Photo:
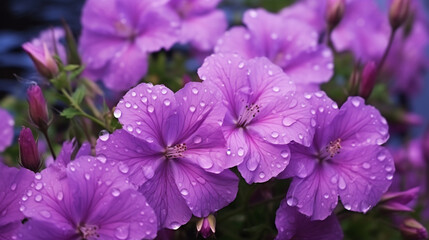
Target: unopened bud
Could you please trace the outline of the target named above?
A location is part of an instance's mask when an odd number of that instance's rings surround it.
[[[345,1],[343,0],[328,0],[327,3],[326,15],[326,19],[328,26],[331,30],[335,28],[339,23],[343,17],[345,9]]]
[[[31,129],[23,127],[20,133],[18,140],[19,144],[20,164],[24,167],[34,172],[38,172],[40,169],[40,158],[38,153],[37,144],[34,139]]]
[[[380,201],[379,206],[381,209],[388,211],[393,211],[410,212],[414,210],[408,206],[407,205],[418,197],[419,189],[419,187],[415,187],[406,191],[400,192],[389,192],[383,195]]]
[[[364,67],[361,77],[361,81],[360,85],[359,94],[362,98],[367,99],[370,95],[375,85],[377,74],[377,67],[374,61],[369,61]]]
[[[399,227],[400,230],[404,238],[404,239],[413,240],[427,239],[428,237],[427,231],[425,227],[420,223],[416,220],[411,218],[408,218],[403,221]]]
[[[58,67],[54,58],[53,57],[52,53],[50,53],[46,44],[47,43],[42,43],[42,47],[34,45],[32,42],[28,42],[22,45],[23,49],[25,50],[32,60],[38,72],[43,76],[47,78],[51,78],[55,76],[58,72]]]
[[[196,227],[198,232],[200,233],[203,238],[207,238],[214,234],[215,233],[216,221],[215,217],[211,214],[207,217],[201,218],[197,223]]]
[[[28,89],[27,91],[29,108],[29,113],[31,121],[41,130],[44,131],[47,129],[49,123],[49,119],[47,105],[44,97],[42,91],[38,85],[31,85]]]
[[[390,7],[389,14],[389,19],[391,27],[396,30],[398,28],[405,22],[408,17],[409,13],[410,4],[410,0],[393,0]]]

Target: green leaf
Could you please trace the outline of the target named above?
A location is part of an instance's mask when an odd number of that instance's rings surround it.
[[[80,112],[74,108],[68,108],[64,110],[63,110],[60,115],[66,118],[70,119],[78,115],[80,115]]]
[[[55,87],[55,88],[60,89],[66,88],[68,86],[68,82],[66,73],[63,71],[62,71],[54,78],[50,80]]]
[[[71,64],[72,65],[68,65],[64,67],[64,70],[69,71],[73,71],[79,68],[79,65]]]
[[[81,86],[77,88],[75,92],[73,93],[72,97],[73,99],[76,104],[80,104],[85,96],[86,90],[84,85],[81,85]]]

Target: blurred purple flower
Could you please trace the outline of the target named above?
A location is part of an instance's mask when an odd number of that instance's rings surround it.
[[[117,130],[113,134],[100,136],[96,148],[98,157],[108,157],[106,159],[119,161],[125,165],[131,181],[140,186],[139,190],[144,194],[158,216],[159,228],[177,229],[189,220],[192,214],[198,217],[205,217],[227,205],[234,200],[238,189],[238,178],[229,170],[225,170],[226,160],[225,140],[221,130],[220,125],[225,114],[225,109],[219,102],[220,97],[216,95],[214,91],[200,83],[190,82],[175,94],[167,88],[161,85],[141,84],[129,91],[118,104],[114,114],[123,125],[124,130]]]
[[[262,9],[253,9],[245,12],[243,19],[246,27],[235,27],[225,33],[223,37],[219,39],[215,49],[215,53],[236,53],[247,59],[258,57],[266,57],[279,66],[284,70],[298,86],[305,85],[310,85],[315,89],[319,89],[319,84],[329,81],[333,74],[333,59],[331,50],[323,44],[318,44],[319,35],[314,27],[298,19],[289,19],[285,20],[282,16],[270,13]]]
[[[292,157],[291,162],[284,172],[278,176],[284,178],[293,177],[287,196],[287,203],[291,206],[297,206],[300,212],[310,217],[314,220],[322,220],[329,216],[337,204],[339,195],[345,209],[365,213],[379,201],[382,194],[386,192],[391,183],[395,168],[391,154],[385,148],[380,146],[389,138],[387,122],[374,107],[365,105],[364,100],[359,97],[349,97],[339,111],[337,105],[322,92],[318,92],[313,95],[306,96],[312,100],[314,109],[312,110],[317,116],[316,131],[312,145],[307,147],[294,143],[290,144]]]
[[[177,41],[179,21],[176,14],[170,8],[165,5],[167,1],[137,0],[121,1],[123,0],[107,0],[103,1],[95,0],[88,0],[84,7],[82,17],[82,24],[83,28],[80,40],[80,50],[84,64],[86,64],[86,70],[85,74],[95,80],[101,79],[108,88],[117,91],[128,89],[133,86],[146,74],[148,66],[148,54],[159,50],[162,48],[168,49]]]
[[[185,43],[189,42],[199,50],[206,51],[212,50],[216,42],[227,29],[227,20],[223,11],[215,9],[220,0],[171,0],[169,4],[179,15],[181,19],[181,31],[180,42]]]
[[[23,48],[31,58],[34,63],[36,68],[41,75],[45,77],[50,78],[54,76],[58,71],[57,64],[53,57],[55,54],[59,57],[64,64],[66,64],[66,52],[64,46],[60,43],[60,39],[64,37],[65,34],[63,28],[52,28],[44,31],[40,34],[39,38],[34,39],[30,42],[27,42],[22,45]]]
[[[12,142],[14,134],[13,130],[14,124],[15,123],[11,115],[5,110],[1,108],[0,109],[0,130],[1,128],[0,135],[0,152],[1,152],[7,148]]]
[[[340,225],[334,213],[328,217],[324,220],[320,221],[320,220],[311,221],[310,218],[302,214],[294,207],[289,206],[285,200],[283,200],[280,205],[279,209],[277,210],[276,215],[275,224],[279,232],[275,239],[278,240],[306,239],[307,240],[339,240],[343,239],[343,233]]]
[[[48,168],[36,174],[32,186],[22,198],[20,210],[30,219],[23,227],[17,239],[56,239],[61,240],[82,239],[153,239],[156,235],[156,217],[153,211],[146,202],[145,198],[130,184],[126,180],[126,176],[119,167],[108,164],[103,160],[88,156],[83,156],[68,165],[65,175],[59,175],[55,169]]]
[[[309,146],[313,137],[314,131],[309,102],[298,94],[295,95],[295,85],[285,73],[277,66],[273,64],[266,58],[255,58],[247,61],[235,54],[216,54],[207,58],[202,66],[197,72],[206,85],[214,85],[223,93],[223,103],[228,109],[223,125],[224,134],[227,140],[228,149],[226,153],[228,160],[226,167],[238,166],[239,171],[248,183],[259,182],[265,182],[281,173],[288,164],[290,159],[289,148],[286,144],[292,141]]]
[[[30,185],[34,177],[34,173],[26,169],[19,169],[7,166],[2,163],[0,163],[0,234],[0,239],[4,240],[8,240],[15,239],[16,231],[20,226],[24,216],[19,210],[19,200]]]
[[[409,212],[413,211],[412,207],[409,206],[411,202],[417,199],[419,192],[420,188],[419,187],[415,187],[402,192],[388,192],[382,196],[381,201],[380,199],[379,207],[385,210],[390,211],[396,211]]]

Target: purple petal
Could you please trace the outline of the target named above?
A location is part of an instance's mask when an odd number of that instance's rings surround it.
[[[307,239],[305,240],[339,240],[343,239],[343,235],[341,227],[335,215],[331,215],[323,221],[312,221],[307,217],[299,213],[296,208],[292,207],[288,205],[286,200],[283,200],[279,208],[276,213],[276,217],[275,222],[276,226],[279,232],[275,240]]]
[[[326,164],[324,165],[316,165],[312,173],[308,176],[304,178],[300,178],[298,177],[294,178],[289,188],[287,196],[287,204],[290,206],[298,206],[299,212],[308,216],[313,220],[323,220],[330,216],[338,201],[338,188],[335,181],[333,181],[336,175],[335,169]]]
[[[284,171],[277,176],[279,179],[284,179],[297,176],[301,178],[305,178],[313,172],[316,165],[316,161],[314,156],[317,156],[318,152],[313,145],[309,147],[306,147],[300,144],[299,144],[293,142],[289,144],[291,154],[291,160],[289,164]]]
[[[274,177],[275,177],[284,170],[289,163],[290,157],[290,151],[288,145],[275,145],[268,142],[257,136],[257,133],[253,132],[244,137],[247,139],[248,151],[243,153],[245,157],[243,162],[238,167],[241,174],[248,184],[254,183],[265,182]],[[236,153],[240,155],[240,152]]]
[[[176,101],[178,106],[176,113],[169,118],[164,129],[164,138],[168,146],[172,146],[179,144],[186,143],[187,149],[185,153],[186,158],[191,159],[205,169],[209,171],[218,173],[227,168],[226,163],[226,142],[222,134],[221,126],[226,110],[223,104],[219,104],[221,97],[216,91],[216,88],[210,88],[210,85],[192,82],[187,84],[175,94]]]
[[[333,160],[335,164],[334,167],[338,173],[338,182],[339,194],[344,207],[348,210],[356,211],[365,213],[371,208],[377,204],[381,197],[387,190],[391,184],[395,168],[392,157],[388,150],[380,146],[372,145],[374,146],[348,147],[340,152]]]
[[[34,219],[30,219],[19,229],[19,233],[17,235],[19,240],[26,240],[30,239],[35,240],[44,240],[48,239],[65,240],[76,240],[81,238],[75,229],[70,228],[72,227],[64,228],[60,228],[56,226],[50,222],[36,220]]]
[[[2,163],[0,163],[0,226],[16,221],[21,221],[24,217],[20,210],[19,201],[33,180],[34,174],[30,171],[24,168],[20,169],[15,168],[6,166]]]
[[[116,31],[114,23],[119,19],[119,15],[116,6],[116,0],[96,1],[98,0],[88,0],[83,8],[82,15],[82,24],[84,28],[96,33],[109,36],[115,35]]]
[[[96,148],[97,158],[103,161],[114,162],[120,162],[123,166],[123,170],[128,172],[128,176],[132,183],[140,185],[147,181],[148,179],[152,178],[161,160],[165,158],[164,156],[160,154],[164,150],[155,142],[148,142],[133,136],[123,130],[117,130],[107,138],[109,139],[99,138]]]
[[[243,128],[235,128],[235,124],[231,126],[224,126],[224,135],[227,141],[226,160],[225,167],[230,168],[238,165],[243,162],[246,155],[244,154],[249,152],[249,149],[246,137]]]
[[[187,205],[185,199],[182,198],[175,182],[172,162],[164,161],[155,172],[153,177],[143,184],[139,189],[145,196],[148,202],[153,208],[157,216],[158,222],[158,229],[162,228],[177,229],[182,225],[188,222],[192,215],[191,211]]]
[[[375,144],[380,145],[386,142],[389,137],[388,126],[385,118],[381,116],[380,112],[375,108],[369,105],[365,105],[365,101],[359,97],[349,97],[348,99],[341,108],[332,123],[336,126],[334,129],[325,128],[326,131],[332,131],[331,140],[341,138],[343,145],[350,145],[363,144],[361,145]],[[326,133],[327,137],[330,134]]]
[[[0,152],[1,152],[12,143],[13,138],[14,134],[13,131],[14,121],[12,117],[7,111],[0,108],[0,128],[2,129],[0,132]]]
[[[159,144],[163,144],[162,133],[167,119],[172,112],[176,105],[175,97],[171,90],[162,85],[155,85],[143,83],[128,91],[123,98],[118,104],[114,113],[115,117],[117,117],[127,131],[131,134],[137,137],[150,142],[156,142]]]
[[[181,42],[189,42],[198,49],[203,51],[207,51],[211,50],[227,28],[227,20],[223,11],[217,10],[211,12],[204,15],[187,18],[182,21],[182,25]]]
[[[172,166],[172,170],[177,187],[194,215],[198,217],[205,217],[217,211],[226,206],[235,199],[238,189],[238,179],[236,175],[228,169],[218,174],[210,173],[205,171],[199,167],[184,161],[182,162],[178,161]]]
[[[18,229],[19,231],[22,224],[21,221],[15,221],[4,225],[0,225],[0,239],[5,240],[15,240],[19,237],[18,233]]]
[[[228,31],[218,40],[214,50],[215,53],[232,53],[237,54],[241,56],[246,59],[248,59],[258,56],[255,52],[254,47],[251,40],[251,36],[249,32],[246,28],[242,27],[233,27]]]

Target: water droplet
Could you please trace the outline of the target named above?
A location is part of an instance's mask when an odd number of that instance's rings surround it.
[[[292,197],[288,197],[287,200],[287,204],[292,207],[297,205],[298,202],[296,198]]]
[[[237,152],[238,156],[242,157],[242,155],[243,157],[245,152],[244,149],[240,147],[240,149],[239,147]]]
[[[303,134],[299,133],[301,134],[298,134],[299,139],[301,139],[301,141],[304,137]]]
[[[369,163],[368,162],[364,162],[362,165],[363,168],[365,169],[369,169],[371,167]]]
[[[131,103],[130,102],[126,102],[125,104],[126,108],[130,108],[131,107]]]
[[[192,113],[195,112],[196,109],[195,106],[190,106],[189,109]]]
[[[237,66],[241,69],[244,67],[244,62],[242,62]]]
[[[257,166],[258,168],[258,163],[254,158],[250,158],[246,163],[246,165],[249,171],[253,171],[256,170]]]
[[[198,94],[198,92],[199,92],[197,88],[192,88],[192,93],[194,94]]]
[[[356,107],[359,107],[360,103],[360,102],[357,98],[353,98],[352,100],[352,104]]]
[[[167,106],[168,106],[172,103],[171,102],[169,99],[165,99],[164,101],[164,105]]]
[[[231,150],[229,149],[227,149],[226,153],[229,157],[231,154]]]
[[[346,183],[343,177],[339,177],[338,186],[341,190],[344,190],[346,187]]]
[[[84,176],[86,180],[90,180],[90,176],[91,177],[89,173],[85,173]]]
[[[17,186],[16,182],[15,184],[14,182],[10,187],[11,190],[14,191],[16,190]]]
[[[329,197],[329,194],[327,192],[326,195],[325,193],[323,197],[326,199],[330,198]]]
[[[151,179],[154,175],[154,171],[152,167],[150,166],[146,166],[148,167],[143,167],[143,172],[144,176],[148,179]]]
[[[313,117],[310,121],[312,127],[315,127],[316,125],[317,124],[315,119]]]
[[[384,152],[380,152],[377,156],[377,159],[382,162],[383,161],[386,159],[386,156]]]
[[[124,227],[120,227],[116,228],[115,235],[118,239],[123,240],[127,239],[129,234],[129,230],[127,226],[122,226]]]
[[[281,157],[284,158],[288,158],[289,156],[289,152],[285,150],[281,152]]]
[[[35,175],[35,179],[40,180],[42,177],[43,176],[39,173],[36,173]]]
[[[147,103],[148,99],[145,95],[144,97],[141,98],[141,102],[143,103]]]
[[[167,89],[163,88],[161,91],[161,95],[162,93],[163,95],[167,94]]]
[[[113,113],[115,118],[120,118],[122,114],[121,110],[119,109],[115,109],[114,113]]]
[[[265,173],[264,172],[261,172],[260,171],[259,176],[261,179],[265,178]]]
[[[34,199],[35,199],[36,202],[38,202],[42,201],[43,197],[39,194],[40,195],[36,195]]]
[[[119,171],[125,174],[128,173],[129,169],[129,168],[126,164],[122,163],[120,163],[119,166]]]
[[[180,191],[182,195],[187,196],[189,194],[188,190],[184,188],[185,189],[183,189]]]
[[[99,135],[99,139],[102,141],[106,141],[108,140],[110,135],[108,131],[107,130],[104,130],[100,131]]]
[[[116,188],[113,188],[111,194],[113,195],[111,196],[118,197],[120,194],[120,190]]]
[[[371,207],[372,206],[364,202],[362,202],[361,205],[361,211],[364,213],[368,212],[368,211]]]
[[[275,86],[271,89],[275,92],[279,92],[280,90],[280,88],[276,86]]]
[[[36,184],[35,189],[37,190],[41,190],[43,188],[43,184],[40,182]]]
[[[198,158],[198,161],[201,167],[205,169],[208,169],[212,167],[213,165],[213,160],[212,162],[211,158],[207,157],[202,157]]]
[[[282,124],[287,127],[288,127],[295,123],[296,121],[295,119],[288,117],[284,117],[282,121]]]
[[[197,144],[201,143],[202,142],[202,138],[199,136],[195,136],[193,140],[194,143]]]
[[[174,230],[177,230],[180,226],[181,225],[177,222],[173,222],[170,224],[170,228]]]
[[[274,131],[274,132],[271,133],[271,135],[273,138],[277,138],[279,135],[279,133]]]
[[[95,158],[102,163],[104,164],[105,162],[106,164],[107,158],[102,154],[99,155]]]
[[[349,204],[344,204],[344,208],[347,210],[351,210],[351,205]]]
[[[150,105],[147,107],[147,111],[150,113],[153,113],[154,111],[154,106]]]
[[[386,177],[387,180],[392,180],[393,178],[393,174],[388,174]]]
[[[50,212],[46,211],[46,210],[42,211],[40,213],[43,217],[48,218],[52,217],[51,216]]]

